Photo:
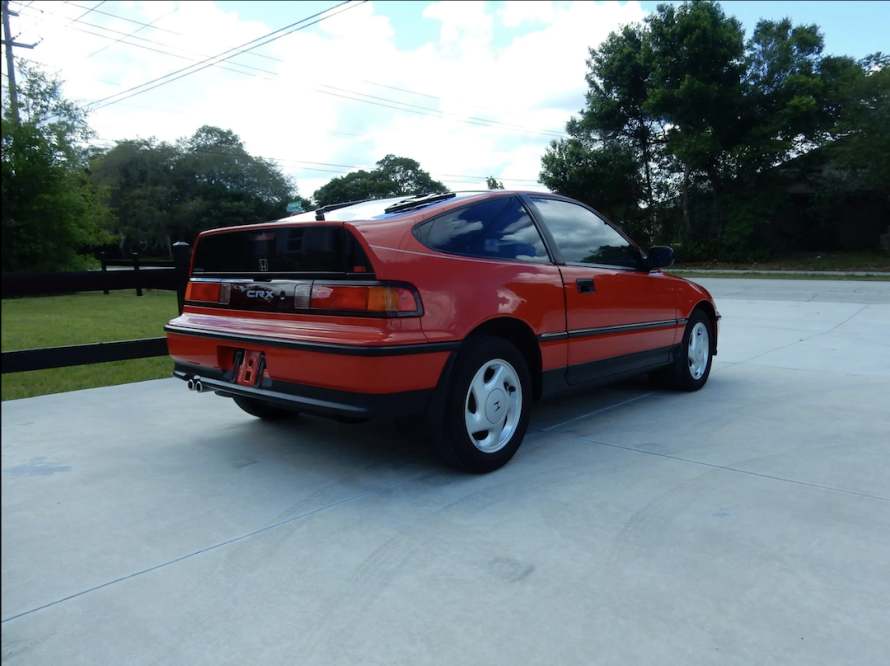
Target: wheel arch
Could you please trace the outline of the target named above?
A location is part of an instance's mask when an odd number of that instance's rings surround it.
[[[517,347],[525,359],[532,381],[532,398],[536,401],[540,398],[542,386],[542,357],[538,340],[531,327],[522,320],[511,317],[499,317],[481,323],[469,332],[465,339],[482,335],[502,338]]]

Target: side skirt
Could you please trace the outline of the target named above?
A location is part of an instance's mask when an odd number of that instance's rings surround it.
[[[543,372],[542,399],[580,388],[587,388],[619,381],[669,365],[673,362],[682,345],[674,345],[668,347],[575,365],[564,368],[557,368]]]

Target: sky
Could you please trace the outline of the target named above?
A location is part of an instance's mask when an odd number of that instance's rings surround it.
[[[152,137],[169,142],[192,135],[201,125],[213,125],[236,132],[250,154],[269,158],[294,180],[305,198],[330,179],[361,168],[369,170],[387,154],[413,158],[435,178],[454,190],[484,189],[486,176],[493,176],[510,189],[546,190],[538,181],[542,156],[551,141],[564,137],[565,122],[584,106],[587,53],[621,25],[637,22],[656,9],[657,2],[417,2],[378,0],[363,2],[171,1],[11,0],[11,29],[16,42],[36,45],[34,49],[15,48],[15,56],[37,61],[64,81],[64,96],[86,107],[97,145],[110,146],[119,140]],[[877,51],[890,52],[890,2],[728,2],[721,3],[726,13],[738,17],[749,34],[759,19],[791,18],[797,24],[817,23],[825,36],[825,54],[861,57]],[[232,57],[210,60],[199,70],[197,63],[221,54]]]

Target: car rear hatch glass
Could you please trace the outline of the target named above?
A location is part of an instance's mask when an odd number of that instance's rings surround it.
[[[341,225],[293,225],[219,232],[201,236],[196,244],[192,277],[223,277],[260,279],[326,277],[347,277],[351,279],[373,279],[373,269],[365,252],[349,231]]]

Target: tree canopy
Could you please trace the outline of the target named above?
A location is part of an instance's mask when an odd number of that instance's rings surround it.
[[[566,124],[568,139],[552,142],[542,159],[541,182],[553,191],[577,198],[596,207],[644,241],[679,241],[687,258],[754,258],[763,247],[758,234],[784,203],[787,184],[775,175],[775,168],[819,147],[834,143],[835,163],[860,172],[860,177],[887,183],[887,130],[889,126],[886,57],[877,55],[858,63],[849,58],[823,57],[823,37],[816,25],[794,25],[790,19],[758,22],[747,42],[740,21],[725,14],[719,3],[697,0],[679,5],[662,5],[642,23],[623,27],[589,52],[586,107]],[[866,157],[879,166],[862,168]]]
[[[19,75],[18,96],[18,122],[7,98],[3,100],[2,127],[2,272],[35,272],[84,268],[88,265],[87,246],[105,243],[110,236],[102,230],[109,217],[107,209],[101,205],[87,178],[87,160],[84,145],[90,134],[83,111],[62,96],[61,83],[25,61],[16,60]]]
[[[447,187],[442,183],[433,179],[428,172],[422,170],[416,160],[389,154],[376,163],[376,168],[369,172],[362,169],[334,179],[314,192],[313,198],[318,207],[373,198],[383,198],[417,194],[447,191]]]
[[[93,183],[107,192],[105,201],[114,213],[112,228],[122,247],[147,250],[163,254],[169,253],[171,244],[177,240],[192,242],[200,231],[210,228],[259,222],[284,216],[286,203],[299,200],[306,207],[309,202],[299,196],[292,180],[284,176],[273,162],[248,154],[239,137],[231,131],[204,125],[193,135],[171,144],[153,139],[123,140],[107,151],[94,157],[91,166]]]

